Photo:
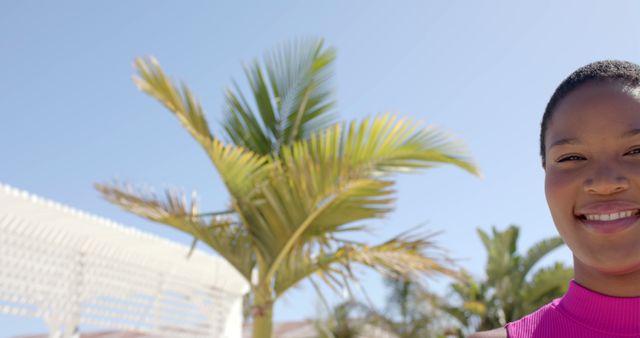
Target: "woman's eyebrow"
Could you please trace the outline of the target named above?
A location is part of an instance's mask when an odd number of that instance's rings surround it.
[[[564,138],[554,142],[550,145],[548,149],[550,149],[555,146],[566,145],[574,145],[582,143],[576,138]],[[638,129],[638,133],[640,133],[640,129]]]
[[[563,138],[552,143],[549,147],[549,149],[550,149],[555,146],[566,145],[576,145],[581,143],[578,138]],[[620,135],[620,139],[629,138],[640,135],[640,128],[636,128],[625,132]]]
[[[548,148],[549,149],[550,149],[556,146],[567,145],[576,145],[581,144],[580,140],[577,138],[563,138],[552,143]],[[636,128],[625,132],[620,135],[621,140],[622,139],[629,138],[640,135],[640,128]]]
[[[628,138],[636,136],[640,134],[640,128],[635,128],[637,129],[632,129],[628,131],[623,133],[621,136],[621,138]]]

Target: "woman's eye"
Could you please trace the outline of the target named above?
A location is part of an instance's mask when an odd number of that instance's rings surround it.
[[[640,148],[636,148],[632,149],[626,153],[624,154],[627,155],[636,155],[640,154]]]
[[[557,162],[561,162],[574,161],[584,160],[585,158],[581,156],[577,155],[568,155],[558,159]],[[638,150],[640,150],[639,148]]]

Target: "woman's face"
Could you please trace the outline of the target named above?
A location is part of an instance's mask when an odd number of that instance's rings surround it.
[[[619,275],[640,271],[640,100],[634,90],[626,90],[619,84],[594,83],[581,86],[560,101],[554,112],[545,135],[546,148],[545,183],[546,198],[555,224],[560,234],[573,253],[576,272],[580,269],[587,269],[591,272],[610,275]]]

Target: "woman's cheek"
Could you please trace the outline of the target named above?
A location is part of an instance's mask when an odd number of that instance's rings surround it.
[[[640,160],[635,158],[631,161],[628,161],[624,166],[627,178],[633,179],[636,180],[640,179]]]
[[[576,172],[569,170],[561,170],[553,168],[547,170],[545,177],[545,190],[546,196],[549,202],[558,198],[563,199],[563,200],[569,198],[573,201],[577,196],[572,196],[575,192],[579,184],[579,176]]]
[[[546,171],[545,182],[545,194],[550,211],[556,226],[563,224],[569,220],[566,218],[572,218],[573,214],[573,209],[577,198],[577,194],[579,186],[576,173],[565,170],[550,169]]]

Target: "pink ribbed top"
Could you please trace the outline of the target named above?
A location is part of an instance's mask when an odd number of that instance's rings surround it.
[[[555,300],[529,315],[517,321],[508,323],[506,327],[509,338],[553,338],[558,337],[567,338],[571,337],[590,338],[631,337],[640,337],[640,297],[632,297],[628,298],[607,296],[587,289],[571,280],[567,293],[561,298]]]

